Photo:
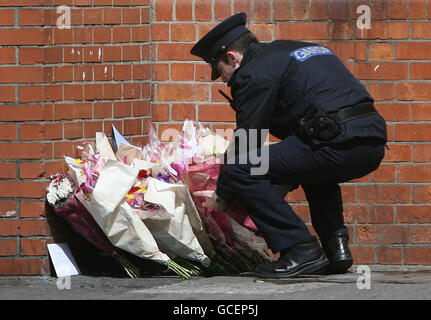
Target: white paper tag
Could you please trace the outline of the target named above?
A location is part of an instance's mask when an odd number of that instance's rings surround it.
[[[48,250],[53,264],[56,272],[57,277],[62,277],[81,274],[81,273],[74,259],[69,247],[66,243],[56,243],[52,244],[47,244]]]

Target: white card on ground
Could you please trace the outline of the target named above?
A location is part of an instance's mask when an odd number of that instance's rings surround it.
[[[66,243],[55,243],[47,245],[49,253],[55,269],[57,277],[62,277],[66,276],[77,275],[81,273],[74,259],[69,247]]]

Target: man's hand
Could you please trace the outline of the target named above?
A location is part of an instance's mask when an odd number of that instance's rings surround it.
[[[224,211],[226,208],[226,203],[222,200],[219,197],[217,202],[217,196],[214,190],[206,190],[204,191],[197,191],[193,193],[193,195],[198,197],[202,197],[205,199],[203,203],[202,202],[202,206],[210,210],[219,211],[217,212]]]

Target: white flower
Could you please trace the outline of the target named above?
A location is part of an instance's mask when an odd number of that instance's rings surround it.
[[[58,199],[59,201],[59,199],[56,193],[53,193],[49,192],[46,197],[48,202],[52,205],[55,205],[57,201]]]

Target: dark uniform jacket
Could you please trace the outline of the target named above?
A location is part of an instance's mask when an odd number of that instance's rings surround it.
[[[279,139],[283,139],[297,132],[298,120],[308,109],[318,105],[330,113],[344,107],[367,101],[373,102],[372,98],[364,87],[349,71],[339,59],[328,48],[310,43],[286,40],[278,40],[270,43],[255,43],[245,53],[240,66],[233,74],[227,84],[231,89],[231,93],[233,100],[232,106],[236,112],[237,128],[252,129],[269,129],[270,133]],[[347,141],[354,137],[376,137],[386,141],[386,125],[384,120],[380,115],[376,114],[352,120],[341,125],[341,134],[330,143],[338,143]]]

